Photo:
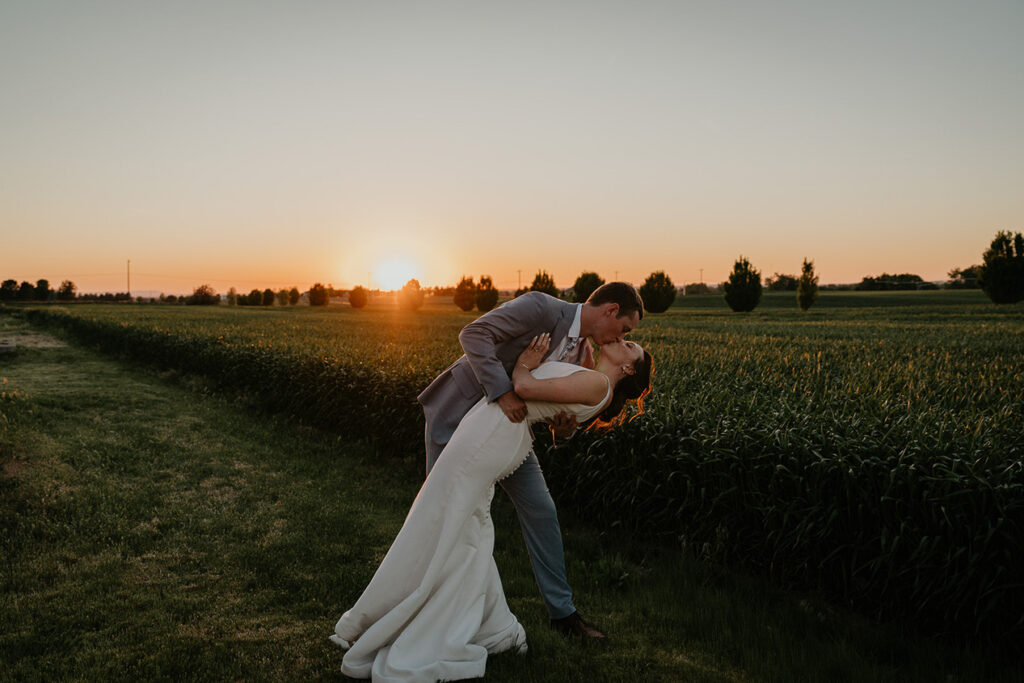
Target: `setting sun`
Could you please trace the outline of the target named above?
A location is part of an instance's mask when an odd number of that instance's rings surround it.
[[[411,279],[419,277],[419,268],[410,261],[400,257],[392,257],[380,262],[371,275],[373,286],[384,290],[392,290],[399,289]]]

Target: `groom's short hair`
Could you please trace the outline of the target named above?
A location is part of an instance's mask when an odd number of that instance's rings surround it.
[[[627,316],[637,311],[640,320],[644,315],[643,301],[638,292],[631,284],[623,282],[610,282],[602,285],[592,292],[586,302],[588,305],[598,306],[609,303],[618,304],[619,310],[618,317]]]

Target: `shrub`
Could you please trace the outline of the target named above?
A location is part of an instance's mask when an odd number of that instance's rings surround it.
[[[491,276],[481,276],[475,299],[476,306],[479,311],[484,312],[492,310],[497,303],[499,296],[498,290],[494,287]]]
[[[186,305],[215,305],[220,303],[220,298],[211,285],[205,284],[195,288],[192,294],[186,301]]]
[[[56,296],[58,300],[67,301],[74,300],[77,289],[76,285],[71,280],[63,280],[57,292]]]
[[[367,305],[369,298],[369,293],[367,289],[361,286],[355,286],[349,293],[348,298],[350,306],[357,309],[361,309]]]
[[[583,272],[576,280],[573,286],[573,295],[575,303],[582,303],[586,301],[592,292],[605,283],[604,279],[594,272]]]
[[[981,269],[981,265],[973,265],[965,268],[953,268],[948,274],[949,280],[947,284],[948,288],[955,289],[975,289],[979,288],[978,279],[978,273]]]
[[[408,281],[398,292],[398,304],[400,309],[406,311],[414,311],[419,309],[422,305],[424,298],[424,294],[417,279],[413,278]]]
[[[753,310],[759,303],[762,293],[762,287],[760,277],[760,272],[753,268],[748,260],[741,256],[736,262],[727,282],[723,284],[726,302],[734,312],[748,312]]]
[[[676,289],[670,278],[662,271],[656,271],[649,275],[639,290],[640,295],[643,301],[645,310],[654,313],[660,313],[666,311],[672,304],[676,296]]]
[[[710,294],[712,290],[706,283],[700,282],[698,283],[692,283],[684,285],[684,295]]]
[[[988,250],[984,251],[983,260],[978,277],[978,282],[983,290],[995,304],[1015,303],[1024,299],[1024,238],[1020,232],[1012,237],[1008,231],[1000,231],[993,240]]]
[[[814,273],[813,262],[806,259],[803,260],[801,276],[798,282],[797,292],[798,307],[806,312],[816,300],[818,296],[818,276]]]
[[[275,294],[273,290],[267,287],[262,293],[260,302],[262,306],[270,306],[274,304]]]
[[[35,289],[35,298],[40,301],[46,301],[49,299],[51,292],[50,286],[48,280],[44,279],[39,279],[36,284]]]
[[[540,270],[536,275],[530,287],[530,291],[540,291],[556,297],[560,294],[560,290],[555,284],[553,277],[544,270]]]
[[[766,279],[765,286],[769,291],[796,291],[798,288],[798,278],[793,275],[775,273],[774,275]]]
[[[328,295],[326,289],[322,283],[317,282],[309,289],[309,304],[312,306],[326,306],[328,302]]]
[[[470,311],[474,307],[476,295],[476,286],[471,277],[463,276],[457,285],[453,297],[454,302],[462,311]]]

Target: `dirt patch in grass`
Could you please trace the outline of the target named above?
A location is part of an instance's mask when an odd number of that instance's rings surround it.
[[[0,354],[6,348],[14,349],[18,347],[33,348],[62,348],[67,346],[66,343],[50,335],[44,333],[28,330],[12,330],[0,333]]]
[[[27,468],[26,464],[18,460],[10,459],[3,462],[0,471],[0,477],[7,479],[18,479]]]

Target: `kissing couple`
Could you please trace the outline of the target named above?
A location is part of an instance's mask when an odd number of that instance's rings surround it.
[[[579,427],[611,427],[622,421],[626,402],[640,402],[649,391],[653,362],[649,352],[624,338],[640,321],[644,312],[640,294],[628,283],[612,282],[597,288],[584,304],[571,304],[539,292],[528,292],[481,316],[461,330],[459,339],[465,354],[438,376],[418,397],[426,417],[427,476],[398,534],[363,594],[339,620],[330,639],[345,650],[341,671],[348,676],[383,681],[420,681],[455,680],[484,676],[487,655],[510,650],[526,651],[525,631],[508,607],[493,556],[494,532],[489,510],[496,483],[509,494],[517,511],[535,576],[554,626],[565,633],[602,641],[605,636],[582,620],[572,602],[556,510],[532,446],[531,424],[547,422],[556,436],[568,436]],[[596,363],[590,339],[599,347]]]

